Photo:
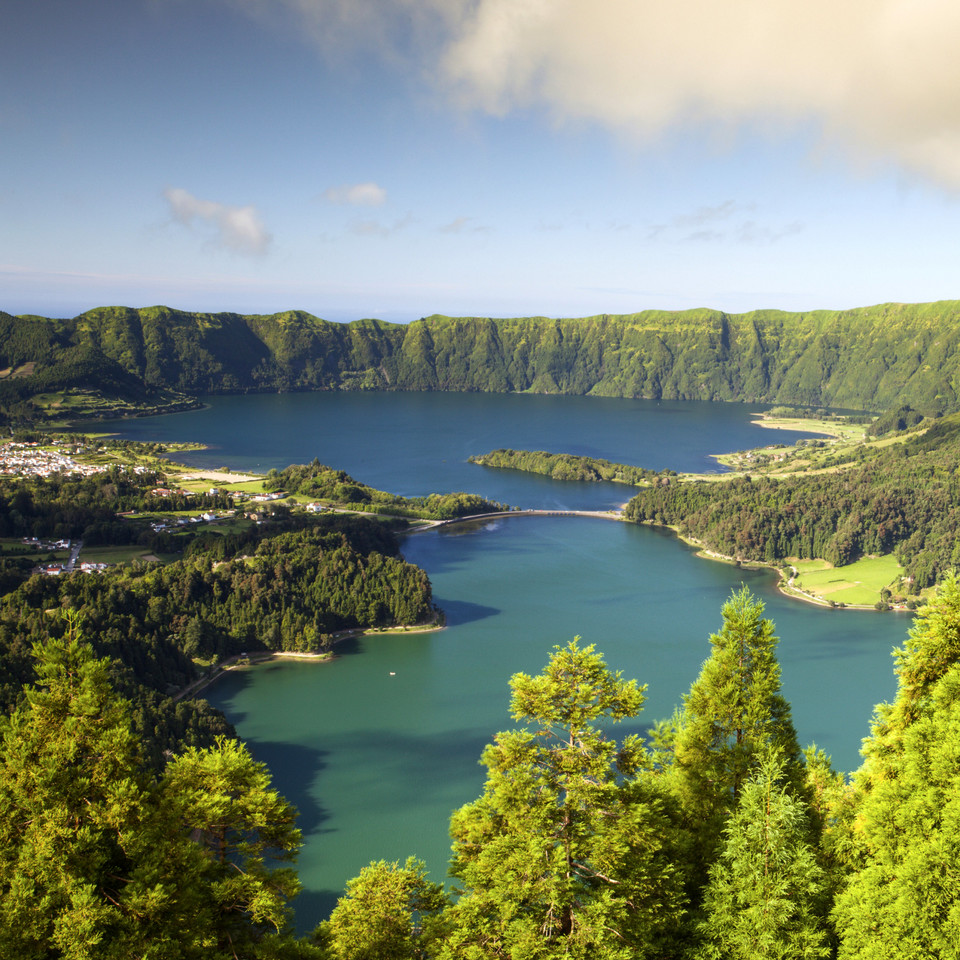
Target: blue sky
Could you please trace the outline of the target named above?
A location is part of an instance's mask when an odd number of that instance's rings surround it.
[[[8,0],[0,9],[5,48],[0,73],[0,310],[66,317],[106,304],[254,313],[301,309],[337,322],[370,316],[405,322],[427,314],[574,316],[707,306],[734,312],[771,307],[796,310],[960,298],[960,58],[960,4],[931,0],[793,0],[657,0]]]

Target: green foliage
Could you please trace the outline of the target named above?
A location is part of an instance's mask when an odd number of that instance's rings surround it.
[[[295,826],[296,810],[272,788],[266,766],[253,760],[243,743],[219,737],[213,748],[201,750],[191,748],[172,760],[164,771],[160,787],[163,806],[184,836],[194,837],[204,850],[204,869],[199,880],[216,911],[218,946],[225,951],[248,950],[267,935],[286,931],[291,917],[288,902],[301,888],[293,868],[273,864],[293,861],[300,844],[300,832]]]
[[[897,651],[898,692],[893,704],[879,707],[870,738],[865,742],[863,766],[856,777],[858,790],[854,836],[857,844],[854,875],[836,901],[835,920],[841,939],[841,958],[955,957],[960,947],[960,886],[955,875],[960,858],[960,596],[960,581],[950,576],[937,599],[919,615],[904,650]]]
[[[267,774],[238,743],[221,743],[215,752],[188,752],[159,781],[143,768],[128,705],[110,686],[108,663],[96,659],[72,617],[65,637],[36,648],[38,684],[27,688],[24,702],[0,728],[0,956],[27,959],[97,960],[215,958],[275,956],[270,947],[292,941],[286,930],[286,900],[297,887],[288,872],[264,866],[264,851],[293,855],[299,836],[292,826],[292,809],[271,790]],[[192,831],[215,840],[213,848],[194,841]]]
[[[470,456],[468,461],[489,467],[511,469],[545,475],[557,480],[590,482],[607,481],[638,485],[651,482],[658,477],[675,475],[675,471],[664,471],[658,472],[639,467],[613,463],[608,460],[568,454],[553,454],[542,451],[518,451],[510,449],[499,449],[482,456]]]
[[[794,796],[783,781],[783,767],[773,752],[759,762],[743,793],[739,806],[725,828],[723,850],[717,863],[712,867],[704,901],[704,917],[698,928],[704,942],[696,955],[699,960],[784,960],[825,958],[830,955],[823,909],[826,880],[809,841],[809,828],[803,803]]]
[[[780,670],[775,653],[777,643],[772,622],[763,617],[764,605],[745,588],[731,596],[723,608],[722,630],[710,637],[712,651],[686,696],[672,735],[672,764],[669,777],[689,824],[695,824],[698,873],[715,860],[724,825],[740,804],[743,790],[762,757],[773,751],[783,760],[785,775],[795,795],[804,794],[802,759],[788,704],[781,694]]]
[[[535,678],[519,673],[512,678],[512,716],[530,727],[498,735],[482,756],[489,773],[483,797],[459,810],[450,822],[455,851],[450,873],[464,884],[461,897],[448,913],[452,930],[440,955],[447,957],[582,957],[637,958],[655,956],[678,927],[682,906],[681,884],[670,850],[670,826],[653,781],[638,775],[647,762],[640,739],[630,735],[620,745],[606,736],[599,724],[636,717],[644,700],[642,688],[609,671],[592,646],[581,648],[576,640],[555,652],[543,673]]]
[[[345,895],[340,898],[330,917],[317,931],[317,937],[326,947],[332,960],[411,960],[432,955],[442,930],[441,912],[449,903],[441,885],[427,881],[424,863],[411,857],[402,868],[397,862],[376,861],[362,870],[358,877],[348,881]]]
[[[907,403],[887,411],[871,424],[867,431],[869,435],[880,436],[891,432],[906,430],[919,425],[924,419],[924,414],[914,409]]]

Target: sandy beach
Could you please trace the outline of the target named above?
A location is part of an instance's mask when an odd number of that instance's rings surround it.
[[[196,480],[198,479],[209,480],[226,484],[262,480],[263,476],[261,475],[219,471],[194,471],[180,475],[183,480]]]

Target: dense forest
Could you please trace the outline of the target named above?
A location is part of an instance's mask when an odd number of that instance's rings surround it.
[[[317,652],[328,650],[336,633],[355,629],[424,623],[435,618],[430,581],[422,570],[402,560],[397,530],[407,525],[405,519],[372,519],[345,513],[312,514],[272,504],[266,519],[241,521],[226,527],[156,522],[167,511],[235,510],[233,498],[223,491],[188,494],[166,488],[167,476],[159,469],[117,464],[89,476],[65,475],[0,479],[0,640],[0,713],[10,713],[21,699],[23,686],[33,680],[31,653],[34,644],[67,629],[50,620],[52,611],[71,610],[84,618],[95,655],[110,658],[112,681],[129,702],[144,754],[156,765],[167,751],[212,744],[214,736],[231,731],[224,718],[201,701],[178,698],[178,693],[218,663],[237,654],[273,651]],[[146,551],[165,554],[168,563],[139,561],[113,566],[99,573],[75,572],[52,577],[36,572],[38,548],[20,541],[42,544],[55,540],[82,540],[85,546],[134,544]]]
[[[943,417],[918,436],[876,452],[870,459],[845,464],[835,471],[775,477],[746,475],[721,482],[666,482],[639,490],[624,509],[627,519],[676,526],[681,534],[698,540],[719,553],[740,559],[773,562],[789,557],[825,559],[839,566],[866,556],[893,553],[906,569],[911,594],[935,583],[960,564],[960,416]]]
[[[673,470],[655,471],[646,468],[610,462],[605,459],[569,454],[560,454],[543,451],[521,451],[500,448],[483,455],[473,455],[468,458],[469,462],[494,468],[511,469],[544,475],[558,480],[591,482],[608,481],[636,485],[647,483],[661,477],[677,476]]]
[[[0,314],[0,409],[14,419],[37,415],[30,398],[53,391],[92,391],[144,407],[188,402],[189,397],[207,393],[349,389],[566,393],[598,396],[772,402],[882,411],[905,402],[925,414],[958,410],[960,375],[960,302],[926,304],[887,304],[845,311],[816,311],[800,314],[769,310],[736,315],[703,309],[570,319],[526,318],[509,319],[429,317],[404,325],[368,319],[347,324],[331,323],[298,311],[262,316],[188,313],[167,308],[100,307],[69,320]]]
[[[557,645],[540,675],[515,674],[510,683],[514,729],[498,733],[481,755],[488,776],[481,796],[451,817],[453,894],[428,878],[421,861],[373,862],[349,883],[331,915],[305,937],[292,934],[289,903],[300,887],[291,863],[301,842],[293,808],[272,787],[268,771],[229,737],[179,751],[157,768],[146,762],[133,726],[131,705],[112,683],[111,669],[85,638],[92,628],[71,611],[56,635],[37,641],[32,650],[34,678],[11,717],[0,721],[0,956],[23,958],[111,958],[313,960],[718,960],[954,957],[960,913],[960,890],[956,877],[960,774],[960,582],[950,577],[936,600],[921,613],[896,661],[898,695],[877,711],[861,767],[850,784],[814,746],[802,751],[781,688],[774,627],[747,589],[730,596],[699,675],[673,717],[644,728],[638,725],[646,688],[610,669],[593,646]]]

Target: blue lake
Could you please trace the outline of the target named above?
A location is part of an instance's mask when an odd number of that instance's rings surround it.
[[[371,860],[422,857],[436,879],[444,877],[449,850],[447,823],[452,810],[479,795],[484,779],[478,756],[497,730],[509,727],[507,679],[516,671],[538,672],[554,646],[579,635],[602,651],[611,667],[648,685],[648,700],[638,728],[671,714],[709,654],[708,636],[720,626],[720,607],[743,582],[762,598],[777,628],[784,686],[803,745],[815,742],[833,756],[837,769],[855,770],[874,704],[894,695],[891,649],[903,642],[911,620],[905,615],[825,610],[781,597],[771,574],[705,561],[666,531],[595,519],[519,517],[412,535],[404,541],[405,556],[428,571],[449,626],[440,632],[361,640],[342,645],[333,663],[281,662],[225,677],[206,693],[229,717],[257,756],[269,764],[277,787],[299,807],[305,842],[298,866],[305,888],[298,905],[298,922],[306,930],[327,914],[346,882]],[[626,501],[631,489],[620,485],[566,483],[469,465],[465,457],[501,446],[587,454],[652,468],[717,469],[709,454],[797,439],[750,425],[753,406],[586,398],[437,394],[314,394],[213,398],[202,412],[108,424],[126,437],[148,440],[197,440],[212,448],[183,457],[198,466],[264,470],[318,458],[374,486],[409,495],[464,489],[523,507],[601,508]]]

